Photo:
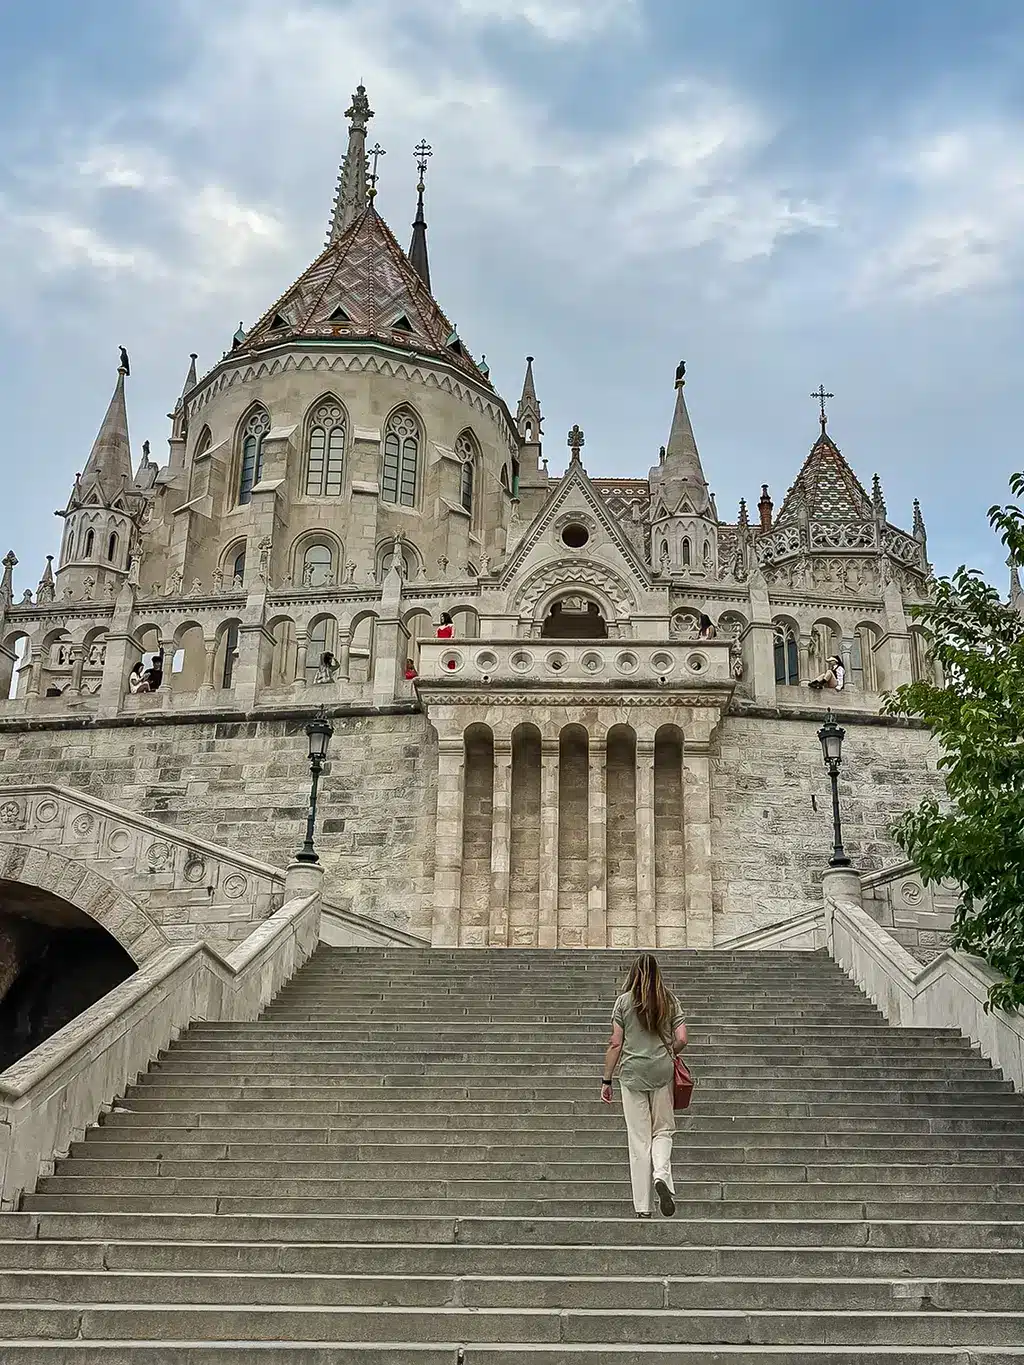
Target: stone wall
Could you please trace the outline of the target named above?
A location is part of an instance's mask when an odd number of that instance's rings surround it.
[[[712,761],[713,873],[716,942],[791,918],[820,906],[820,875],[832,849],[831,790],[817,735],[821,719],[774,718],[753,714],[728,715],[719,731],[717,752]],[[904,856],[890,835],[897,818],[930,790],[940,797],[944,786],[936,767],[937,751],[929,733],[879,718],[867,722],[843,715],[846,737],[839,785],[845,848],[856,866],[867,873],[902,861]]]
[[[0,729],[0,773],[5,784],[55,781],[283,868],[302,839],[308,786],[304,720],[263,719],[237,722],[151,723],[60,729],[22,723]],[[727,716],[712,744],[712,871],[715,941],[724,941],[820,908],[820,874],[831,847],[830,794],[816,733],[820,720],[742,713]],[[339,907],[413,933],[429,933],[435,845],[437,748],[433,730],[422,714],[410,712],[336,716],[330,768],[321,787],[319,848],[326,870],[325,898]],[[929,735],[892,722],[848,717],[841,788],[847,849],[858,866],[868,872],[903,861],[889,833],[894,820],[927,790],[942,791]],[[539,847],[524,836],[521,806],[539,795],[513,790],[512,849],[523,865],[510,868],[512,920],[536,907]],[[587,813],[581,806],[559,846],[560,902],[585,919],[585,894],[570,896],[570,885],[586,885],[586,862],[578,876],[568,878],[569,864],[580,857],[571,836],[587,830]],[[680,864],[685,843],[655,850],[661,869]],[[681,897],[682,880],[664,880],[658,895]],[[656,802],[676,799],[655,783]]]
[[[305,721],[261,720],[257,721],[96,726],[78,729],[6,728],[0,731],[0,769],[3,784],[52,782],[73,788],[282,868],[302,841],[309,787]],[[422,714],[335,717],[330,767],[321,784],[319,849],[326,873],[324,895],[334,905],[403,929],[415,922],[431,875],[436,774],[436,743]]]

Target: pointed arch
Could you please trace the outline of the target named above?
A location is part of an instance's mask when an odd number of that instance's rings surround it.
[[[239,427],[239,473],[237,503],[242,506],[250,502],[253,488],[261,479],[263,466],[263,446],[271,425],[268,410],[261,404],[257,403],[244,415]]]
[[[477,487],[479,479],[480,453],[479,443],[471,430],[466,429],[458,437],[455,444],[455,452],[461,462],[459,496],[461,507],[475,523],[477,510]]]
[[[83,553],[86,558],[92,557],[94,551],[95,535],[95,531],[91,528],[85,532]]]
[[[411,407],[403,405],[392,413],[385,424],[382,455],[381,488],[381,501],[408,507],[417,506],[422,425]]]
[[[306,496],[317,497],[336,497],[342,493],[345,449],[349,423],[344,406],[338,398],[329,393],[316,400],[309,412],[307,420],[305,475],[303,488]]]
[[[194,449],[193,456],[193,461],[205,457],[213,443],[213,439],[211,430],[208,424],[204,424],[198,435]]]

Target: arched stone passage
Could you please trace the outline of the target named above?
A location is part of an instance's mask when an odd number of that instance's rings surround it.
[[[11,907],[11,913],[34,916],[32,909],[46,900],[62,902],[68,912],[79,911],[86,925],[93,923],[106,931],[138,965],[170,945],[161,929],[137,902],[114,883],[84,864],[69,858],[55,850],[20,842],[0,843],[0,895]],[[83,928],[83,920],[78,918],[78,926]]]
[[[5,1070],[79,1015],[136,970],[135,960],[98,922],[68,900],[30,883],[1,879],[0,884],[0,1071]]]

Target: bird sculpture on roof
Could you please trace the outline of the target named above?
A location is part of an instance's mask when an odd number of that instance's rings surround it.
[[[122,345],[120,348],[120,366],[124,371],[126,375],[130,375],[130,370],[129,357],[126,348]]]

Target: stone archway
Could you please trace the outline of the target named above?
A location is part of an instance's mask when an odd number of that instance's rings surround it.
[[[120,887],[83,863],[50,848],[15,841],[0,844],[0,891],[8,897],[20,898],[29,907],[35,893],[48,894],[71,907],[106,931],[128,954],[138,966],[170,945],[168,938],[144,909]]]

